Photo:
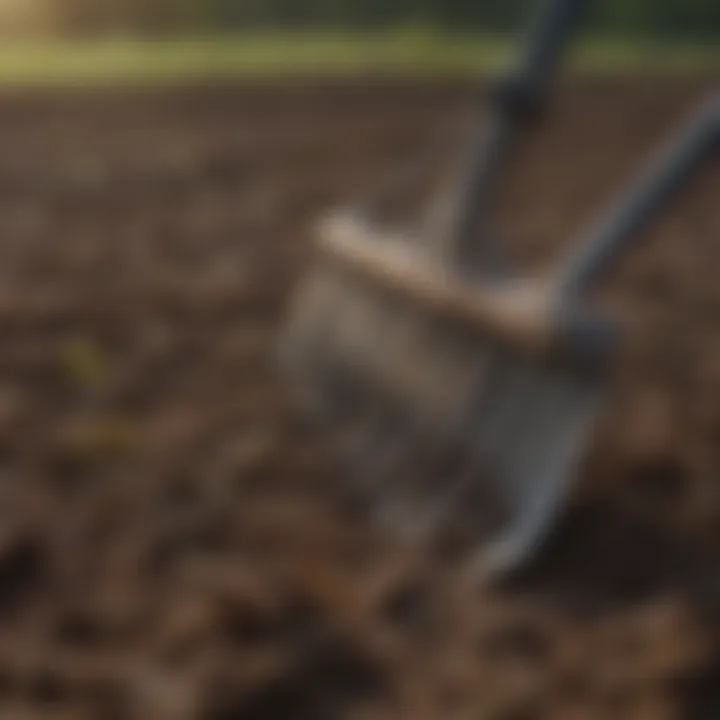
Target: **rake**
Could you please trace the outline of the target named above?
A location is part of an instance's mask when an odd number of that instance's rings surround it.
[[[516,568],[533,556],[558,514],[589,443],[608,383],[608,369],[619,340],[619,324],[589,308],[588,293],[669,199],[718,148],[720,97],[714,93],[658,152],[612,206],[600,214],[552,271],[541,277],[524,277],[511,273],[499,247],[492,244],[492,196],[520,133],[532,125],[586,3],[568,0],[550,0],[542,5],[518,69],[496,87],[490,119],[471,150],[469,167],[449,194],[444,192],[421,229],[385,228],[366,211],[340,210],[319,223],[316,262],[294,296],[281,342],[281,361],[300,404],[321,422],[349,465],[348,486],[376,520],[410,542],[453,549],[476,579],[486,581]]]

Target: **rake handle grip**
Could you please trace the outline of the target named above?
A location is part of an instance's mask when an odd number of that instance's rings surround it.
[[[567,307],[591,287],[592,283],[611,267],[622,251],[628,248],[651,218],[655,216],[669,198],[684,186],[703,162],[720,152],[720,92],[716,92],[693,115],[686,124],[650,162],[616,205],[601,215],[585,234],[583,239],[562,265],[554,283],[557,307]]]
[[[518,68],[510,81],[524,89],[529,98],[539,103],[548,86],[553,80],[573,33],[579,26],[592,0],[545,0],[530,29],[527,45]]]
[[[449,254],[476,262],[475,256],[480,249],[487,257],[492,249],[488,250],[488,238],[484,237],[483,248],[478,248],[475,238],[481,218],[486,215],[501,173],[514,149],[519,132],[538,115],[542,102],[553,79],[574,31],[578,26],[591,0],[544,0],[530,27],[525,47],[514,70],[497,84],[491,94],[491,115],[488,127],[482,129],[469,152],[469,163],[461,180],[455,201],[456,207],[451,218],[449,237]]]

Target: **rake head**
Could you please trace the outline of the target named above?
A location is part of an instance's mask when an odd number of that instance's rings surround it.
[[[323,421],[349,466],[351,490],[381,523],[412,542],[448,545],[464,553],[474,574],[483,579],[514,568],[532,553],[560,508],[573,472],[589,438],[603,385],[602,364],[587,342],[574,342],[583,352],[558,353],[540,319],[545,309],[541,300],[529,302],[503,297],[492,307],[478,309],[477,297],[448,272],[411,276],[401,258],[419,256],[419,245],[404,244],[400,256],[387,256],[388,238],[354,237],[378,261],[377,272],[358,271],[360,254],[343,263],[336,251],[349,225],[326,227],[326,242],[318,267],[298,291],[282,343],[282,363],[304,408]],[[573,321],[573,339],[596,337],[596,326]]]

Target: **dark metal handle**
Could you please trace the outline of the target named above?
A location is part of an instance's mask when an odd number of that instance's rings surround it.
[[[579,26],[590,4],[590,0],[545,0],[531,27],[525,53],[515,76],[515,80],[535,102],[539,103],[548,86],[553,80],[573,33]]]
[[[543,0],[538,13],[531,25],[525,49],[521,55],[517,68],[495,88],[489,125],[481,130],[470,153],[470,159],[458,191],[447,238],[449,254],[462,264],[466,261],[476,264],[487,264],[497,252],[491,247],[486,232],[480,245],[476,241],[481,219],[487,218],[494,190],[513,150],[520,131],[536,116],[571,38],[591,0]]]
[[[588,290],[593,281],[610,268],[621,252],[629,246],[646,224],[662,207],[672,194],[681,188],[704,161],[708,160],[720,150],[720,92],[717,92],[695,112],[688,122],[652,160],[649,165],[615,205],[595,222],[561,267],[554,288],[557,307],[563,307]]]

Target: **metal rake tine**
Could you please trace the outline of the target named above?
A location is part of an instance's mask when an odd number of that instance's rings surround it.
[[[428,494],[427,480],[431,480],[432,488],[442,488],[445,480],[442,476],[445,472],[440,463],[422,464],[423,473],[413,472],[409,482],[402,483],[393,495],[387,499],[381,520],[401,530],[406,539],[415,542],[427,539],[438,526],[445,513],[445,503],[440,502],[437,496]]]
[[[407,430],[392,443],[387,444],[385,451],[376,464],[372,476],[372,487],[375,491],[386,485],[392,485],[393,476],[397,474],[400,481],[402,481],[403,468],[407,467],[407,461],[412,458],[415,453],[419,437],[414,427],[411,431]]]
[[[472,454],[474,460],[459,473],[455,471],[451,477],[462,478],[457,482],[448,482],[446,478],[441,478],[435,485],[445,489],[445,493],[434,497],[423,503],[412,499],[412,488],[407,492],[400,491],[395,493],[395,498],[388,497],[384,514],[386,523],[402,527],[405,535],[415,539],[428,536],[430,532],[445,520],[450,517],[458,502],[467,491],[471,489],[483,465],[487,463],[490,453],[517,411],[518,402],[512,393],[508,394],[504,383],[506,368],[501,362],[496,362],[489,378],[484,374],[484,380],[489,383],[481,394],[478,405],[482,413],[482,420],[488,419],[489,423],[481,423],[485,434],[477,441],[477,445]],[[413,485],[418,484],[421,479],[415,476]],[[438,468],[430,468],[431,473]]]
[[[486,582],[516,566],[536,548],[541,540],[541,531],[546,522],[541,505],[537,504],[528,512],[524,512],[506,527],[502,531],[495,539],[476,550],[467,565],[467,572],[470,577],[479,582]]]
[[[368,466],[366,470],[367,474],[366,477],[372,481],[365,485],[375,490],[390,478],[395,468],[401,467],[404,460],[411,455],[414,441],[413,433],[405,434],[386,443]]]
[[[566,411],[568,391],[560,385],[554,377],[539,378],[535,393],[528,400],[527,411],[520,415],[514,436],[522,445],[514,452],[507,455],[510,459],[507,466],[509,487],[514,493],[525,493],[529,474],[528,469],[528,459],[538,460],[548,452],[546,428],[554,427],[558,420],[557,414]]]
[[[466,492],[473,488],[477,479],[481,476],[483,465],[487,464],[486,459],[481,457],[480,453],[473,453],[470,460],[464,463],[462,468],[453,474],[453,482],[449,483],[450,489],[444,496],[443,501],[435,501],[434,521],[437,525],[450,518],[459,501],[461,501]]]
[[[438,506],[437,502],[426,503],[423,510],[409,499],[403,502],[398,498],[394,506],[392,517],[394,522],[402,527],[404,536],[412,541],[416,541],[429,537],[434,529],[440,525],[446,513],[443,508]]]
[[[478,581],[491,580],[493,575],[502,573],[520,563],[537,548],[549,526],[548,519],[556,510],[557,503],[562,496],[563,487],[569,477],[568,472],[583,446],[582,438],[592,417],[589,407],[593,397],[586,399],[588,407],[579,409],[586,421],[577,423],[577,415],[573,414],[572,427],[555,428],[556,438],[561,437],[564,441],[559,445],[550,438],[541,438],[542,432],[533,438],[531,450],[534,454],[536,463],[531,476],[527,470],[525,476],[538,486],[531,496],[524,495],[526,501],[502,531],[496,540],[476,552],[468,567],[470,575]],[[558,477],[563,485],[559,486],[553,479]]]
[[[545,429],[552,427],[553,413],[547,409],[554,404],[558,389],[552,378],[520,364],[510,370],[506,380],[508,384],[505,404],[500,408],[500,417],[493,417],[493,430],[486,439],[485,451],[499,477],[496,484],[506,508],[513,514],[524,511],[523,503],[528,499],[527,483],[534,479],[537,466],[536,460],[542,455],[543,446],[548,440]]]
[[[436,527],[442,518],[445,504],[436,496],[429,496],[423,482],[430,478],[433,486],[443,488],[446,479],[440,476],[439,468],[435,467],[432,464],[428,467],[424,465],[422,474],[412,476],[411,487],[400,488],[393,499],[392,510],[392,517],[396,523],[401,523],[405,531],[405,535],[417,539],[425,537]],[[413,491],[418,489],[418,485],[422,502],[413,496]]]
[[[509,402],[512,407],[495,439],[493,448],[502,477],[501,487],[509,504],[516,507],[518,496],[524,497],[527,483],[525,479],[529,473],[529,463],[538,457],[538,452],[546,439],[543,432],[554,420],[548,409],[557,395],[557,388],[553,383],[551,378],[536,374],[531,370],[525,373],[525,368],[519,367],[517,371],[523,374],[509,393],[512,397]]]
[[[351,476],[359,482],[367,473],[367,468],[371,464],[370,460],[375,454],[374,449],[377,445],[381,435],[376,418],[366,418],[364,425],[358,430],[353,439],[346,443],[342,450]]]
[[[494,378],[492,372],[489,379],[490,391],[483,400],[482,415],[481,421],[478,425],[481,431],[477,441],[478,452],[482,455],[489,457],[495,455],[499,440],[504,434],[508,425],[517,412],[517,408],[519,403],[516,395],[506,384],[514,369],[512,366],[503,366]]]
[[[531,440],[530,451],[535,452],[539,439],[531,432],[538,413],[534,410],[543,406],[552,395],[554,388],[547,389],[537,398],[537,390],[532,394],[525,390],[534,386],[532,374],[524,373],[522,365],[508,368],[507,375],[495,386],[498,395],[485,397],[489,405],[485,410],[489,424],[478,448],[473,448],[461,468],[452,475],[452,480],[444,483],[445,493],[428,506],[428,510],[415,521],[427,530],[440,526],[452,519],[453,514],[464,501],[472,502],[471,493],[482,476],[483,469],[497,470],[491,456],[505,457],[516,458],[522,451],[517,445],[525,446]],[[508,496],[498,492],[497,498],[488,496],[487,501],[503,503],[497,510],[502,513],[515,498],[512,493]],[[488,491],[497,486],[488,484]],[[509,480],[503,473],[502,481]]]
[[[389,423],[386,418],[387,412],[382,410],[379,403],[374,403],[372,410],[362,414],[362,420],[357,423],[358,430],[353,439],[344,446],[342,450],[350,467],[350,473],[361,488],[368,490],[384,481],[392,471],[409,452],[411,441],[406,430],[400,436],[396,431],[402,427],[397,423]],[[368,478],[372,478],[374,482],[368,482]]]
[[[473,447],[465,456],[459,468],[450,475],[451,480],[443,483],[445,490],[441,497],[435,499],[423,522],[429,532],[433,527],[438,528],[447,527],[452,521],[456,511],[468,510],[475,515],[477,510],[474,506],[476,499],[472,492],[478,488],[478,482],[482,483],[483,489],[487,488],[487,497],[481,497],[482,501],[495,503],[496,512],[502,515],[507,509],[504,497],[498,492],[489,494],[497,489],[497,483],[486,482],[483,477],[489,471],[493,471],[491,458]],[[483,524],[478,516],[478,524],[481,528]],[[485,518],[489,517],[486,511]],[[494,518],[490,517],[495,525]]]
[[[376,516],[378,524],[382,527],[389,528],[396,535],[399,531],[405,540],[416,543],[418,539],[423,536],[424,524],[416,522],[418,517],[417,513],[412,511],[411,503],[406,501],[404,503],[401,497],[397,497],[385,499]]]
[[[349,420],[336,413],[334,425],[336,430],[339,434],[335,443],[345,464],[354,467],[370,446],[375,433],[374,426],[374,416],[367,411],[361,414],[352,416]],[[343,426],[339,431],[338,426]]]

